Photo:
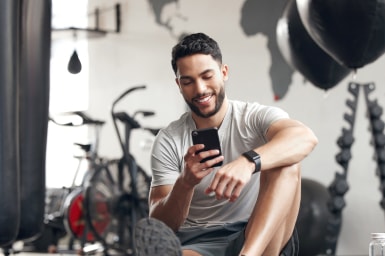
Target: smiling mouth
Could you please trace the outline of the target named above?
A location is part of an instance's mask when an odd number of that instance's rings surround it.
[[[207,95],[203,97],[199,97],[194,99],[195,102],[200,103],[205,103],[209,101],[211,100],[209,99],[211,99],[213,95],[211,94],[209,95]]]

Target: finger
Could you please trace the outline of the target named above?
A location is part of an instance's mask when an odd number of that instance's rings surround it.
[[[235,200],[240,196],[241,192],[243,189],[244,185],[238,183],[233,189],[233,191],[231,196],[229,200],[231,202],[237,201]]]
[[[202,163],[203,168],[210,168],[216,164],[222,162],[223,162],[224,158],[222,155],[219,156],[209,160],[207,160],[203,162]]]
[[[209,194],[215,191],[220,181],[220,177],[221,178],[218,174],[218,173],[217,171],[217,175],[214,176],[214,178],[211,183],[207,188],[205,192],[207,194]]]
[[[197,151],[199,151],[203,149],[204,149],[204,144],[198,144],[191,146],[188,150],[188,154],[193,155],[195,155]]]
[[[236,182],[233,181],[228,183],[226,188],[223,194],[224,198],[229,199],[230,199],[234,192],[235,187],[236,189],[237,182]]]
[[[223,197],[224,190],[225,190],[227,186],[227,182],[220,182],[216,188],[215,191],[216,198],[217,200],[221,200]]]
[[[196,154],[197,151],[203,149],[205,145],[201,144],[197,144],[192,146],[188,149],[186,154],[184,155],[184,159],[186,166],[190,169],[195,169],[200,168],[202,167],[196,166],[200,164],[200,159],[199,155]]]
[[[209,150],[205,151],[198,152],[200,153],[198,154],[201,159],[201,161],[208,158],[214,158],[220,155],[220,151],[218,150]]]
[[[216,196],[216,197],[218,200],[222,199],[225,191],[230,184],[231,182],[230,178],[226,177],[225,175],[221,176],[218,172],[216,175],[216,176],[220,177],[219,181],[216,186],[211,188],[214,189]]]
[[[198,177],[203,177],[207,175],[213,171],[213,168],[205,166],[205,165],[198,162],[195,162],[192,167],[191,169],[194,174]]]

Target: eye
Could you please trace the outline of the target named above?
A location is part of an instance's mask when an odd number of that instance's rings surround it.
[[[181,81],[181,84],[184,86],[190,85],[192,82],[191,80],[187,80],[185,81]]]
[[[210,80],[214,78],[215,72],[211,70],[207,70],[209,71],[203,73],[202,75],[202,79],[205,80]]]
[[[180,80],[180,84],[184,86],[190,85],[193,81],[192,80],[192,79],[187,78],[183,78],[181,79]]]
[[[204,81],[205,80],[209,80],[213,78],[213,75],[209,74],[211,75],[207,75],[203,76]]]

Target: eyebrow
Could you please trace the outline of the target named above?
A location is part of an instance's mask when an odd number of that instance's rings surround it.
[[[209,69],[205,70],[198,75],[201,76],[202,76],[210,72],[214,72],[214,69]],[[190,76],[179,76],[179,79],[192,79],[192,77]]]

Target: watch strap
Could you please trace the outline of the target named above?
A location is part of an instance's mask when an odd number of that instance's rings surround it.
[[[254,169],[253,174],[259,172],[261,169],[261,162],[260,155],[253,150],[249,150],[251,151],[244,152],[242,155],[251,162],[253,162],[255,165],[255,171]]]

